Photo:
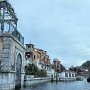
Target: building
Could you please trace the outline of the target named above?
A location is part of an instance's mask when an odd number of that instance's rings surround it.
[[[23,86],[24,80],[24,76],[25,74],[24,69],[25,53],[24,41],[24,37],[21,34],[17,29],[17,20],[18,20],[15,14],[15,13],[14,9],[13,9],[11,4],[6,0],[0,0],[0,90],[7,90],[5,89],[9,90],[14,88]]]
[[[77,76],[76,78],[77,74],[77,73],[73,71],[67,70],[58,74],[60,75],[59,76],[60,80],[76,80]]]
[[[47,71],[48,76],[51,76],[52,71],[51,73],[52,70],[52,66],[50,60],[49,55],[47,55],[47,51],[45,51],[41,49],[35,48],[35,46],[34,45],[30,43],[31,44],[26,44],[26,50],[25,55],[26,61],[26,65],[34,63],[32,64],[35,64],[39,69],[43,69]]]
[[[26,65],[28,65],[28,63],[32,64],[33,63],[40,69],[48,69],[48,65],[49,67],[51,65],[49,57],[49,55],[47,55],[47,52],[41,49],[35,48],[33,44],[26,44],[26,50],[25,55],[26,61]]]
[[[53,60],[52,68],[53,67],[56,72],[60,73],[61,72],[60,65],[60,60],[56,58]]]

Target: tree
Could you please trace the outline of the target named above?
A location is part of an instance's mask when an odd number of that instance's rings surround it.
[[[38,67],[36,65],[32,64],[28,64],[28,66],[25,66],[25,69],[26,75],[35,75],[37,71],[38,72],[39,71]]]
[[[62,72],[66,70],[66,68],[61,64],[60,63],[61,71]]]
[[[47,74],[46,70],[40,69],[42,70],[40,70],[36,73],[36,77],[46,77],[47,75]]]
[[[90,71],[90,61],[87,61],[81,65],[82,68],[87,69]]]
[[[47,75],[47,74],[46,70],[41,69],[40,71],[39,69],[36,65],[32,64],[27,64],[29,65],[25,67],[26,76],[27,75],[34,75],[36,77],[46,77]]]

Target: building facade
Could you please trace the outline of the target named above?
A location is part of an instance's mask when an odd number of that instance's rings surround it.
[[[59,76],[60,80],[76,80],[77,76],[76,78],[77,74],[77,73],[73,71],[67,70],[66,71],[62,71],[64,72],[59,73]]]
[[[26,65],[31,64],[35,64],[39,69],[43,69],[47,71],[47,75],[50,76],[51,76],[52,72],[52,66],[50,60],[49,55],[47,55],[47,52],[41,49],[35,48],[33,44],[29,43],[31,44],[26,44],[26,50],[25,55],[26,61]]]
[[[60,64],[60,60],[56,58],[54,59],[53,60],[52,66],[55,71],[59,73],[61,72]]]
[[[49,58],[50,57],[46,54],[46,50],[45,52],[44,50],[35,48],[33,44],[26,44],[26,51],[25,55],[26,59],[26,65],[28,65],[28,63],[32,63],[30,64],[34,63],[37,67],[38,66],[39,69],[45,69],[44,64],[45,66],[47,62],[48,64]]]

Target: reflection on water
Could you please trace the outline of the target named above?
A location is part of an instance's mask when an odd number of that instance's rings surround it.
[[[51,83],[49,82],[41,84],[28,87],[19,89],[20,90],[90,90],[90,83],[88,83],[85,79],[84,81],[80,81],[66,82],[61,82],[55,83],[57,82]]]

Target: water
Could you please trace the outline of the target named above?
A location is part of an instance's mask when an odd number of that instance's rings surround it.
[[[84,81],[80,81],[66,82],[61,82],[55,83],[57,82],[51,83],[49,82],[41,84],[28,87],[19,89],[20,90],[90,90],[90,83],[88,83],[85,79]]]

